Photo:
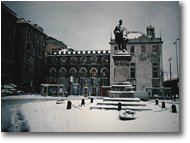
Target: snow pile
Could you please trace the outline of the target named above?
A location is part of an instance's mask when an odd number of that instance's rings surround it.
[[[28,128],[30,128],[26,125],[28,125],[26,121],[25,122],[24,117],[21,113],[20,110],[19,110],[15,108],[13,108],[11,112],[11,116],[9,117],[11,117],[11,121],[10,122],[8,131],[11,132],[28,132]]]
[[[156,105],[152,102],[146,103],[148,107],[154,110],[148,111],[136,112],[137,119],[130,121],[123,121],[119,120],[119,115],[118,111],[112,110],[107,111],[105,110],[90,110],[90,106],[96,105],[96,103],[91,103],[90,105],[90,100],[85,100],[86,105],[81,107],[80,108],[81,100],[71,100],[73,105],[71,110],[66,110],[67,100],[62,104],[56,104],[56,100],[54,101],[37,102],[31,103],[27,103],[21,106],[21,110],[28,124],[30,132],[179,132],[179,113],[171,113],[170,110],[172,109],[161,109],[161,107]],[[166,108],[170,108],[171,104],[166,102]],[[177,105],[177,109],[179,112],[179,105]]]

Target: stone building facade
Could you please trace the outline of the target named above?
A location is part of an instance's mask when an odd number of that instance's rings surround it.
[[[100,50],[102,51],[96,51],[92,50],[94,51],[65,51],[54,53],[47,53],[47,67],[46,74],[47,80],[46,78],[47,83],[54,83],[63,84],[64,86],[64,90],[68,92],[69,94],[74,95],[101,95],[105,94],[102,88],[110,85],[109,81],[110,75],[109,71],[110,65],[110,54],[108,50],[106,51]]]
[[[45,80],[45,73],[44,75],[45,69],[45,47],[46,35],[43,30],[44,29],[40,27],[36,24],[31,24],[31,22],[22,18],[18,20],[17,19],[16,26],[16,36],[16,44],[15,42],[16,49],[17,65],[16,69],[17,73],[17,78],[16,78],[18,86],[23,90],[26,92],[39,92],[40,90],[40,84],[44,82]]]

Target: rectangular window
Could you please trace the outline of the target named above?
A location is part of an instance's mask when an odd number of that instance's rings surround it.
[[[130,63],[130,78],[134,79],[135,77],[136,79],[136,70],[135,63]]]
[[[135,47],[134,46],[130,46],[130,54],[133,55],[135,54]]]
[[[135,63],[130,63],[130,66],[135,66]]]
[[[38,38],[37,40],[37,44],[39,45],[40,44],[40,40]]]
[[[135,68],[133,67],[134,68],[130,68],[130,78],[136,78],[135,73]]]
[[[42,44],[43,48],[45,45],[45,43],[43,41]]]
[[[141,53],[146,53],[146,46],[141,46]]]
[[[33,44],[35,41],[35,37],[33,35],[32,40]]]
[[[31,38],[31,36],[29,32],[27,35],[27,39],[30,40]]]
[[[153,45],[152,48],[152,52],[157,53],[158,53],[158,47],[155,45]]]
[[[158,63],[153,63],[152,65],[152,69],[153,73],[152,74],[152,78],[159,78],[159,72]]]
[[[158,67],[158,63],[153,63],[153,67]]]

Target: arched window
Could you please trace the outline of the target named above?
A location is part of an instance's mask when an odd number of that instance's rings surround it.
[[[71,68],[69,72],[70,74],[70,76],[76,77],[77,76],[77,72],[76,68]]]
[[[72,64],[77,64],[77,58],[75,57],[71,57],[70,62]]]
[[[80,63],[83,64],[85,64],[87,62],[87,58],[85,57],[81,57],[80,59]]]
[[[53,65],[57,65],[57,58],[55,57],[54,56],[51,60],[51,64]]]
[[[102,68],[101,71],[101,77],[108,77],[109,75],[109,70],[106,68]]]
[[[92,58],[91,56],[91,63],[93,64],[97,63],[97,57],[93,56]]]
[[[65,68],[61,68],[59,71],[59,77],[66,77],[66,72],[67,72]]]
[[[81,68],[79,72],[81,78],[82,77],[87,77],[87,72],[86,68]]]
[[[96,68],[92,68],[90,71],[90,77],[97,77],[98,75],[98,70]]]
[[[67,58],[66,57],[62,57],[60,60],[60,64],[63,65],[65,65],[67,62]]]
[[[104,56],[103,58],[102,56],[102,64],[107,65],[109,63],[109,59],[108,56]]]
[[[51,68],[49,72],[50,77],[56,77],[57,71],[55,68]]]

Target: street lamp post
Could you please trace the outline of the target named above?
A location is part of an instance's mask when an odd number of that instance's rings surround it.
[[[168,59],[169,63],[170,76],[170,82],[171,92],[172,90],[172,86],[171,75],[171,65],[172,57]],[[170,91],[171,101],[172,99],[172,92],[171,93]]]
[[[177,41],[180,39],[177,38],[173,44],[176,45],[176,59],[177,71],[177,80],[179,76],[178,75],[178,58],[177,45]]]

